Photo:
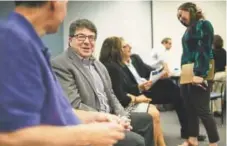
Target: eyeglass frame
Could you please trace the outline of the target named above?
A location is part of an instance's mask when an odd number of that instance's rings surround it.
[[[87,37],[89,41],[89,42],[93,42],[96,41],[97,37],[96,39],[96,36],[91,35],[77,34],[75,34],[70,37],[74,37],[80,41],[85,41],[86,39]],[[78,36],[80,35],[84,36],[86,37],[82,40],[78,39]],[[92,39],[94,40],[91,40],[91,37],[95,37],[93,38]]]

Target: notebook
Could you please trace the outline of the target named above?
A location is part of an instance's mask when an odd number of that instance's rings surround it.
[[[192,83],[192,79],[194,75],[193,71],[194,65],[194,63],[192,63],[183,65],[182,66],[180,80],[180,84],[185,84]],[[207,80],[213,80],[214,76],[214,60],[212,60],[214,59],[210,60],[209,65],[209,69],[208,76],[204,79]]]

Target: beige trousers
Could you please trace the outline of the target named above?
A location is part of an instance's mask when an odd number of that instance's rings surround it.
[[[214,78],[214,82],[215,80],[222,81],[226,81],[226,73],[225,71],[223,72],[216,72]],[[220,98],[216,100],[213,102],[213,111],[219,111],[220,113],[221,109],[221,100]],[[213,92],[219,92],[220,94],[221,90],[221,83],[215,82],[213,85]]]

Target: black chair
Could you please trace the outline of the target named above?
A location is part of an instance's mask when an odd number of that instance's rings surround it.
[[[213,105],[214,101],[218,99],[219,97],[221,100],[221,124],[225,123],[224,122],[225,113],[226,107],[226,81],[222,81],[214,80],[213,82],[212,80],[211,89],[210,97],[211,105],[211,110],[213,113]],[[220,92],[214,92],[212,88],[212,87],[214,83],[216,83],[220,84],[221,89]]]

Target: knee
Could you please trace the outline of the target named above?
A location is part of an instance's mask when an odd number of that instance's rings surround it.
[[[210,117],[212,117],[212,115],[210,111],[211,110],[197,110],[197,115],[202,119],[206,119]]]
[[[123,142],[124,145],[137,146],[145,146],[145,139],[140,135],[136,133],[132,132],[127,132],[126,134],[126,138],[124,140],[124,144]]]
[[[141,135],[137,135],[136,142],[136,146],[145,146],[145,140]]]
[[[151,130],[152,132],[153,128],[153,117],[151,116],[147,113],[131,113],[131,124],[134,128],[135,131],[139,131],[142,132],[142,131],[146,133],[146,132]]]
[[[139,127],[141,128],[145,126],[152,125],[153,121],[153,117],[151,116],[147,113],[131,113],[131,124],[137,126],[135,127]]]
[[[148,111],[148,112],[152,117],[154,122],[157,123],[158,122],[159,124],[160,120],[160,113],[155,106],[155,108],[151,108],[151,106]]]

